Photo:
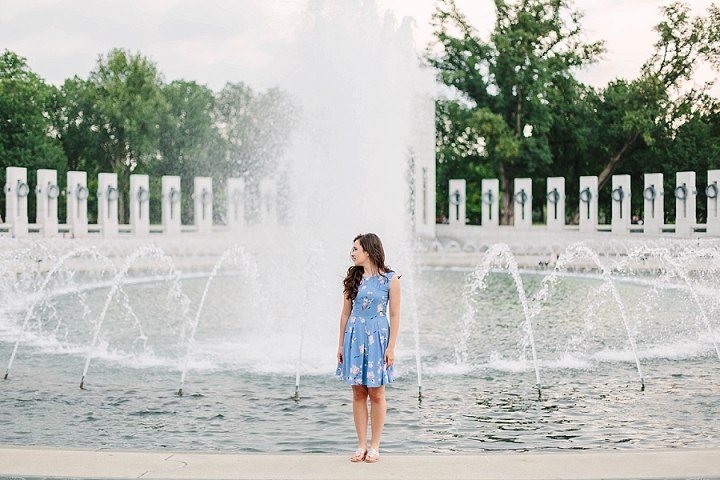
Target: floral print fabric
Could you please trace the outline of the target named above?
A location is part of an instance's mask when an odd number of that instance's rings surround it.
[[[388,304],[390,279],[394,276],[394,272],[390,272],[363,279],[359,287],[357,296],[353,302],[352,310],[345,329],[343,347],[343,363],[337,366],[336,375],[341,376],[350,385],[365,385],[369,387],[377,387],[390,383],[394,380],[393,366],[386,368],[384,358],[388,344],[390,331],[388,316]]]

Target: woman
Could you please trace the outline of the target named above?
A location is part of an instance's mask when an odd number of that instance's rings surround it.
[[[400,280],[385,263],[385,255],[381,241],[377,235],[369,233],[355,237],[351,254],[354,265],[349,268],[344,282],[344,303],[340,321],[337,375],[342,376],[353,389],[353,416],[358,438],[358,448],[350,461],[373,463],[379,461],[379,445],[386,414],[385,385],[394,381],[393,365],[395,358],[394,350],[400,321]],[[367,448],[368,398],[370,398],[372,435],[370,449]]]

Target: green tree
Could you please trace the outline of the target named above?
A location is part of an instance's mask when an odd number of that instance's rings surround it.
[[[544,177],[553,176],[561,176],[566,178],[565,186],[566,196],[566,220],[572,220],[576,209],[570,206],[579,204],[579,176],[586,175],[595,168],[592,157],[587,154],[596,144],[595,120],[597,113],[595,104],[588,100],[596,97],[595,90],[578,82],[567,82],[564,86],[560,96],[562,100],[549,102],[552,108],[552,126],[548,136],[550,149],[553,155],[553,163],[540,172]],[[534,204],[535,209],[542,212],[546,205],[546,199],[544,195],[537,195]],[[538,182],[544,185],[544,178]]]
[[[445,216],[449,209],[449,197],[448,184],[450,179],[457,178],[466,179],[466,216],[470,224],[479,224],[481,220],[481,179],[491,177],[494,171],[493,166],[486,159],[487,150],[484,145],[484,140],[474,131],[473,110],[463,103],[457,101],[439,100],[436,104],[436,163],[437,207],[438,215]]]
[[[119,215],[121,222],[128,222],[128,201],[129,175],[134,172],[142,173],[148,164],[159,158],[160,123],[167,109],[165,98],[162,93],[163,81],[154,63],[138,53],[134,54],[122,49],[114,49],[106,56],[100,56],[87,81],[77,78],[65,81],[59,103],[62,108],[57,127],[66,152],[72,164],[81,165],[91,173],[106,171],[117,173],[120,194],[119,205]]]
[[[29,69],[25,58],[7,50],[0,56],[0,187],[6,184],[6,167],[12,166],[28,168],[28,182],[32,187],[36,180],[36,170],[43,168],[60,170],[60,181],[67,170],[67,160],[55,133],[51,119],[53,113],[55,88],[47,84],[36,74]],[[34,219],[34,198],[31,194],[29,209],[30,221]],[[0,200],[0,210],[4,215],[5,197],[3,194]]]
[[[157,177],[164,175],[177,175],[181,177],[181,186],[183,193],[183,223],[193,223],[193,204],[192,200],[193,178],[197,176],[212,176],[215,185],[220,185],[227,172],[222,166],[225,159],[226,149],[223,140],[215,123],[215,96],[212,90],[206,86],[200,85],[193,81],[177,80],[164,86],[162,92],[165,98],[167,109],[160,122],[159,157],[148,166],[149,173]],[[222,188],[217,188],[214,210],[217,211],[220,206]],[[156,222],[160,221],[159,209],[151,218]]]
[[[661,8],[664,18],[655,28],[659,38],[653,54],[643,66],[639,77],[633,80],[615,79],[604,88],[598,89],[581,86],[577,87],[573,102],[556,105],[556,123],[552,143],[556,164],[574,180],[569,183],[569,204],[577,205],[576,189],[578,175],[598,175],[601,190],[600,201],[601,217],[609,217],[610,203],[610,180],[613,174],[623,173],[632,175],[634,191],[642,191],[643,174],[650,172],[673,172],[678,170],[666,170],[671,158],[686,158],[684,169],[697,170],[699,182],[704,175],[706,160],[696,156],[695,165],[686,157],[687,152],[696,149],[690,147],[683,135],[708,122],[707,112],[713,111],[716,101],[707,95],[708,86],[690,87],[692,76],[700,63],[707,62],[717,67],[719,19],[718,8],[711,6],[706,17],[691,17],[688,4],[675,3]],[[634,216],[642,217],[642,196],[634,195],[631,199]],[[666,176],[666,191],[674,191],[674,176]],[[674,215],[674,202],[668,201],[665,206],[669,219]],[[575,162],[563,156],[566,151],[572,152]],[[577,221],[577,209],[572,209],[570,218]],[[692,127],[684,128],[687,122],[692,122]],[[709,151],[698,146],[697,151]]]
[[[595,156],[602,168],[598,173],[600,186],[604,185],[630,155],[634,148],[651,147],[656,140],[663,137],[674,137],[676,129],[692,116],[692,112],[703,104],[706,88],[685,88],[700,64],[707,62],[717,68],[720,64],[720,11],[714,4],[709,8],[707,16],[691,16],[689,5],[678,2],[660,8],[665,18],[654,28],[659,36],[654,53],[642,68],[640,77],[632,81],[620,80],[611,81],[606,88],[586,98],[598,113],[594,121],[598,145],[591,154]]]
[[[498,150],[505,157],[488,154],[487,160],[495,164],[501,181],[502,200],[501,219],[504,224],[510,223],[512,213],[513,181],[518,175],[532,175],[547,169],[553,162],[549,136],[553,123],[553,108],[550,102],[562,102],[569,83],[575,83],[571,70],[595,61],[604,50],[603,42],[583,43],[580,24],[581,14],[571,9],[569,0],[524,0],[513,3],[502,0],[495,0],[496,24],[488,42],[484,41],[459,10],[453,0],[439,0],[433,18],[434,33],[441,51],[436,55],[430,47],[426,56],[428,63],[437,69],[439,81],[458,90],[474,108],[500,116],[508,128],[488,128],[483,135],[501,135],[496,139],[485,136],[486,144],[509,145],[506,134],[511,131],[516,143],[512,147]]]
[[[223,166],[224,174],[245,177],[247,197],[250,202],[246,203],[248,219],[254,218],[258,211],[258,186],[261,179],[277,173],[279,164],[291,141],[293,131],[298,121],[300,110],[294,100],[284,91],[278,88],[271,88],[261,93],[256,93],[242,82],[228,83],[216,96],[216,120],[223,138],[226,143],[227,152]]]
[[[682,121],[671,128],[657,130],[654,134],[650,145],[641,140],[633,149],[619,169],[623,173],[630,174],[633,179],[632,191],[641,192],[643,188],[643,174],[653,172],[665,172],[665,213],[669,223],[673,223],[675,212],[675,202],[672,193],[675,188],[675,171],[695,171],[698,189],[697,206],[698,222],[703,223],[705,218],[707,205],[703,194],[707,181],[707,170],[720,168],[720,105],[717,99],[706,95],[693,98],[692,104],[685,102],[678,102],[676,108],[685,112]],[[641,195],[631,196],[633,215],[642,216],[643,208],[643,200]],[[611,208],[608,201],[606,208]],[[609,195],[609,186],[606,190]]]

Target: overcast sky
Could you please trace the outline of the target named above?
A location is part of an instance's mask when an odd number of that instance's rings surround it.
[[[27,58],[31,68],[51,83],[59,84],[66,78],[76,75],[85,78],[100,55],[115,47],[124,47],[151,56],[167,80],[180,79],[195,80],[218,90],[227,82],[244,81],[259,89],[276,84],[269,66],[291,43],[308,0],[0,0],[0,49],[9,49]],[[586,13],[583,23],[589,40],[605,39],[609,50],[603,61],[579,73],[581,80],[600,87],[616,77],[634,78],[645,59],[651,54],[655,37],[652,27],[660,20],[658,6],[669,4],[669,0],[576,0],[575,6]],[[416,20],[415,40],[418,50],[422,51],[431,39],[430,16],[434,8],[435,0],[375,0],[380,11],[392,10],[398,19],[409,15]],[[492,28],[494,13],[492,0],[456,0],[459,7],[481,33],[485,34]],[[694,12],[703,13],[712,0],[691,0]],[[704,80],[717,77],[714,72],[703,70],[697,79]]]

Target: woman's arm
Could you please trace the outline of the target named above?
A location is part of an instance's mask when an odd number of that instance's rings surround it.
[[[343,357],[342,353],[343,351],[344,337],[346,325],[351,312],[352,306],[352,302],[345,296],[340,321],[339,343],[337,355],[338,363],[343,364]]]
[[[385,362],[388,367],[394,365],[394,350],[400,323],[401,288],[397,274],[390,280],[389,293],[389,306],[390,328],[390,333],[388,345],[385,356]]]

